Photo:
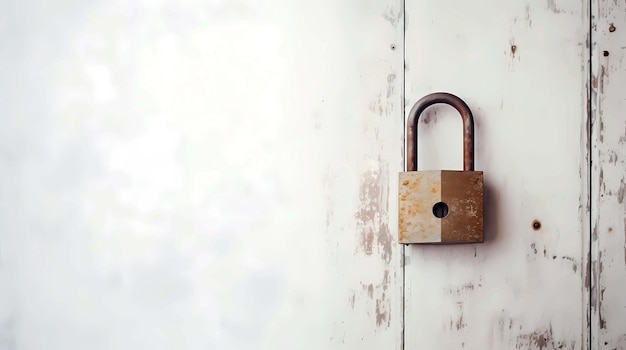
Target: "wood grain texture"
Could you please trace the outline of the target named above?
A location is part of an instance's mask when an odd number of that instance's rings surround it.
[[[589,298],[584,285],[586,261],[583,257],[587,236],[585,219],[586,203],[586,132],[585,45],[589,26],[583,3],[567,1],[516,1],[512,2],[440,0],[406,2],[406,106],[432,91],[447,91],[465,100],[474,113],[476,129],[476,169],[484,172],[485,190],[485,243],[472,245],[410,246],[405,248],[405,340],[405,349],[580,349],[585,347],[585,300]],[[445,106],[433,106],[421,118],[418,133],[420,169],[459,169],[462,164],[461,122],[453,110]],[[540,229],[533,228],[534,220],[541,223]]]
[[[592,94],[592,135],[591,140],[593,145],[592,162],[592,248],[591,285],[592,291],[591,306],[592,316],[591,321],[592,349],[626,349],[626,301],[624,297],[626,289],[626,103],[623,90],[626,86],[626,72],[624,68],[626,53],[626,5],[622,2],[598,0],[592,2],[592,12],[594,16],[592,39],[593,58],[590,86]]]

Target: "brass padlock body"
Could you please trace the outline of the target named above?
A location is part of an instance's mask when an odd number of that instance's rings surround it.
[[[406,161],[407,172],[399,173],[399,221],[398,242],[404,244],[418,243],[425,244],[478,243],[484,242],[483,211],[483,171],[474,171],[474,160],[473,117],[469,108],[460,98],[448,93],[433,93],[419,100],[410,112],[407,125],[407,148]],[[426,108],[437,103],[445,103],[457,109],[463,118],[464,152],[464,160],[463,171],[444,170],[428,171],[417,171],[417,122],[419,117]]]
[[[399,243],[405,244],[418,243],[438,243],[442,244],[461,243],[474,243],[483,242],[483,171],[454,171],[440,170],[438,171],[426,171],[404,172],[399,174]],[[435,212],[437,204],[447,208],[447,214],[439,218]]]

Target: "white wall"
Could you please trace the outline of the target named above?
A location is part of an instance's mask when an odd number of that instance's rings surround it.
[[[400,347],[402,319],[402,250],[395,242],[396,177],[402,166],[402,9],[400,0],[358,2],[316,1],[161,1],[157,0],[77,1],[14,0],[0,4],[1,32],[0,131],[0,350],[63,349],[375,349]]]

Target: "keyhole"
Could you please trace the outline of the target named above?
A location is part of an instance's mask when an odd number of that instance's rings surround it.
[[[449,208],[447,204],[442,202],[437,202],[433,207],[433,214],[438,218],[442,218],[448,215],[449,211]]]

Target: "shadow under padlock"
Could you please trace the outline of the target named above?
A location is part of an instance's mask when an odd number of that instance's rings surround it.
[[[483,171],[474,171],[474,125],[472,113],[467,104],[457,96],[447,93],[440,92],[427,95],[418,101],[411,110],[407,121],[406,134],[406,172],[399,173],[399,221],[398,242],[402,244],[442,244],[465,243],[480,243],[484,241],[483,226]],[[417,128],[419,117],[428,107],[440,103],[446,104],[455,108],[461,115],[463,122],[463,171],[447,170],[417,171]]]

